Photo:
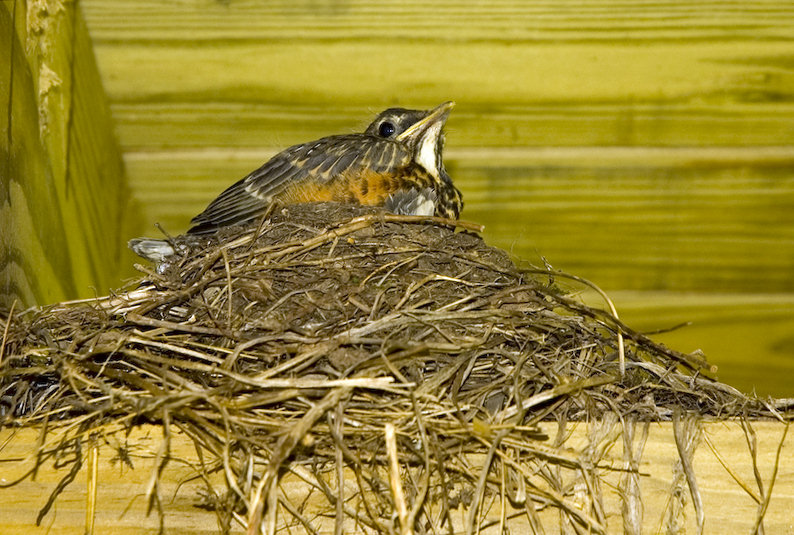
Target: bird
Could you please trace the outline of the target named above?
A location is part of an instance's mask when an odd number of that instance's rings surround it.
[[[448,101],[428,110],[390,108],[380,112],[362,133],[334,135],[287,148],[226,189],[192,220],[186,235],[207,235],[226,227],[246,224],[261,218],[275,202],[285,204],[330,201],[380,206],[393,213],[405,215],[434,216],[457,220],[463,207],[462,194],[453,183],[444,166],[442,155],[444,140],[443,128],[455,102]],[[139,255],[160,264],[175,252],[169,241],[146,238],[140,238],[129,241],[129,247]]]
[[[227,226],[243,224],[260,218],[274,201],[286,204],[305,202],[331,201],[383,206],[389,211],[406,215],[436,216],[457,219],[462,208],[462,196],[445,169],[442,158],[443,127],[455,102],[448,101],[430,110],[413,110],[401,108],[391,108],[381,112],[363,133],[328,136],[315,141],[294,145],[277,154],[257,169],[229,187],[210,203],[205,210],[192,219],[189,234],[210,233]]]

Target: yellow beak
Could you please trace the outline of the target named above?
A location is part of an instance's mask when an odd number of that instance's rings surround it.
[[[395,138],[399,141],[407,140],[426,130],[430,126],[440,121],[445,122],[451,110],[455,105],[455,101],[448,101],[438,106],[430,111],[427,116],[413,124]]]

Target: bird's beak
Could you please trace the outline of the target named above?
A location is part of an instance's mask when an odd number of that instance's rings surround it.
[[[399,141],[404,141],[421,137],[422,133],[432,126],[439,123],[443,126],[448,117],[450,112],[455,105],[455,101],[448,101],[438,106],[430,111],[427,116],[413,124],[395,138]]]

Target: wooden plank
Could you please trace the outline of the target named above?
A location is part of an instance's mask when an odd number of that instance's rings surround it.
[[[91,24],[96,26],[97,36],[103,39],[127,39],[131,37],[166,40],[264,39],[273,36],[292,40],[300,29],[300,37],[315,39],[323,37],[337,38],[342,30],[350,37],[378,39],[403,38],[432,39],[437,36],[432,30],[457,30],[449,38],[460,40],[480,39],[522,41],[575,40],[605,41],[678,39],[687,40],[752,38],[769,36],[790,37],[792,5],[780,0],[679,2],[674,0],[650,1],[601,0],[583,2],[578,0],[544,1],[497,0],[486,3],[470,3],[446,0],[429,4],[420,0],[373,2],[369,0],[353,0],[340,5],[303,4],[282,0],[264,3],[248,0],[227,4],[210,0],[193,0],[176,3],[152,0],[140,1],[86,0],[86,6],[91,12]],[[212,24],[221,19],[225,24]]]
[[[177,234],[220,191],[284,147],[330,134],[360,131],[376,112],[390,105],[429,106],[450,98],[459,102],[448,123],[446,160],[467,204],[463,216],[485,224],[487,241],[537,264],[542,256],[554,266],[591,279],[611,292],[624,291],[655,299],[663,293],[730,297],[728,308],[744,321],[741,325],[718,316],[701,320],[717,327],[686,330],[670,341],[687,348],[703,347],[728,377],[757,377],[766,368],[770,384],[759,391],[792,395],[779,378],[794,353],[782,333],[794,314],[770,304],[756,320],[741,312],[753,300],[794,293],[794,155],[794,3],[775,0],[732,1],[498,0],[488,3],[355,0],[341,4],[195,0],[184,1],[84,0],[83,4],[130,175],[148,230],[158,221]],[[651,330],[670,325],[653,319],[668,305],[633,301],[634,318]],[[748,353],[773,359],[747,371]],[[760,345],[725,342],[733,331]],[[697,310],[682,305],[676,318],[684,319]],[[776,350],[763,341],[776,340]]]
[[[160,441],[160,431],[152,426],[135,430],[126,442],[121,436],[111,445],[129,447],[135,469],[130,469],[119,462],[114,448],[104,445],[100,448],[98,509],[95,528],[97,533],[157,533],[158,522],[154,514],[147,516],[145,494]],[[28,480],[0,491],[0,524],[4,533],[28,535],[49,532],[83,534],[86,500],[86,470],[82,470],[58,500],[54,511],[45,517],[40,527],[35,526],[35,518],[48,495],[62,475],[51,469],[41,469],[34,481]],[[694,466],[706,513],[705,533],[748,533],[755,520],[759,506],[730,476],[709,447],[701,442],[694,455]],[[678,458],[670,423],[651,424],[649,439],[640,462],[640,487],[645,511],[643,521],[644,532],[655,533],[662,529],[669,501],[673,465]],[[174,461],[164,471],[162,489],[166,514],[165,526],[169,534],[216,533],[217,529],[213,513],[197,508],[199,487],[187,465]],[[741,426],[733,421],[706,424],[705,434],[728,466],[757,493],[752,464]],[[789,434],[782,451],[782,461],[764,523],[767,533],[788,533],[792,528],[790,512],[794,506],[794,476],[790,469],[792,438]],[[6,482],[22,475],[34,453],[37,436],[36,430],[4,431],[0,435],[3,475]],[[620,439],[600,464],[608,533],[622,533],[620,502],[616,487],[623,470],[622,447]],[[755,422],[758,443],[758,465],[765,489],[769,488],[776,454],[784,426],[773,422]],[[182,434],[170,442],[172,459],[195,459],[195,451]],[[572,424],[573,432],[565,444],[574,449],[585,447],[587,434],[587,424]],[[546,533],[559,533],[558,519],[552,509],[541,512]],[[282,486],[291,497],[306,492],[306,486],[286,476]],[[690,498],[686,496],[684,525],[687,532],[695,532],[695,517]],[[555,424],[543,424],[544,431],[552,436],[557,432]],[[316,522],[333,529],[332,519],[314,518]],[[454,519],[465,519],[465,509],[455,510]],[[483,533],[496,533],[495,526]]]
[[[130,196],[124,181],[119,150],[111,131],[109,116],[86,28],[73,3],[49,7],[18,0],[0,5],[0,24],[8,46],[2,49],[8,60],[3,62],[3,166],[0,215],[3,225],[0,267],[3,283],[0,293],[0,306],[8,308],[16,298],[26,305],[94,295],[120,285],[121,233],[135,218],[125,209]]]
[[[765,294],[743,293],[616,291],[610,293],[622,320],[640,331],[653,332],[679,326],[675,331],[653,335],[652,339],[684,352],[702,351],[718,369],[717,378],[745,392],[754,392],[759,396],[789,397],[792,393],[791,379],[794,375],[794,294]],[[586,295],[589,304],[603,307],[603,301],[600,297]]]
[[[228,5],[208,0],[182,3],[87,0],[85,9],[125,147],[173,147],[219,145],[272,147],[305,140],[337,129],[322,127],[325,114],[344,115],[354,126],[372,111],[396,103],[426,105],[451,98],[460,102],[450,124],[459,125],[458,146],[650,144],[654,145],[790,143],[794,138],[791,59],[794,48],[794,9],[790,3],[770,1],[738,2],[499,2],[477,5],[455,2],[434,3],[352,2],[339,9],[287,3],[236,2]],[[171,129],[193,121],[195,112],[208,121],[198,129]],[[283,113],[294,115],[293,126],[284,127]],[[200,56],[201,69],[191,68]]]
[[[60,216],[56,192],[52,184],[52,169],[40,140],[37,102],[34,77],[24,53],[25,49],[24,2],[0,4],[0,33],[10,41],[2,53],[7,54],[8,62],[3,62],[5,133],[1,141],[5,160],[5,171],[0,181],[2,188],[0,215],[2,222],[0,264],[2,275],[2,306],[9,307],[13,299],[18,298],[25,304],[55,300],[75,292],[71,277],[63,273],[59,276],[60,267],[69,267],[67,250],[62,246],[66,241]]]
[[[585,104],[552,102],[533,104],[488,103],[487,95],[478,96],[479,102],[462,90],[438,88],[411,99],[392,93],[387,84],[377,85],[358,79],[352,85],[369,86],[364,90],[374,95],[389,94],[388,100],[378,97],[367,103],[347,105],[332,102],[305,104],[310,90],[298,88],[284,94],[268,88],[214,87],[206,91],[196,88],[189,94],[171,95],[165,87],[161,96],[129,96],[143,101],[131,102],[121,97],[112,104],[113,115],[117,118],[119,137],[125,150],[156,151],[212,147],[278,148],[337,133],[362,131],[376,113],[389,106],[428,107],[447,99],[455,99],[459,103],[450,120],[448,129],[450,144],[459,147],[550,146],[703,146],[768,145],[791,144],[794,137],[792,126],[794,107],[786,103],[773,106],[761,104],[659,104],[631,102],[625,94],[608,97],[628,102]],[[330,100],[362,100],[365,95],[330,95]],[[191,59],[188,53],[173,59],[172,68]],[[479,85],[478,80],[455,80],[448,85]],[[109,56],[105,60],[112,65],[124,64],[124,59]],[[148,102],[147,98],[162,98],[165,102]],[[432,79],[421,80],[422,85],[433,85]],[[233,57],[238,51],[227,50],[228,57]],[[129,66],[133,73],[141,67]],[[234,70],[231,64],[220,68]],[[414,83],[403,79],[404,86]]]
[[[591,279],[606,289],[748,292],[794,292],[793,264],[794,241],[794,149],[783,147],[763,150],[745,149],[663,149],[478,150],[448,150],[447,167],[464,194],[464,218],[486,223],[485,237],[490,244],[510,250],[516,257],[539,264],[541,254],[555,266]],[[212,150],[126,154],[131,185],[147,202],[144,208],[145,220],[162,223],[171,234],[185,231],[191,216],[201,211],[216,194],[270,157],[271,151]]]
[[[590,278],[606,289],[748,292],[793,292],[792,263],[794,256],[794,152],[785,148],[770,160],[750,150],[726,149],[724,159],[713,151],[686,151],[679,157],[674,150],[664,151],[664,163],[646,160],[656,152],[639,150],[622,160],[604,161],[609,150],[599,149],[588,152],[572,151],[563,162],[558,154],[527,152],[526,159],[514,158],[504,162],[484,152],[480,158],[452,160],[449,168],[465,193],[464,217],[486,222],[486,238],[494,245],[511,250],[517,257],[537,263],[541,254],[556,267]],[[748,158],[736,157],[743,152]]]

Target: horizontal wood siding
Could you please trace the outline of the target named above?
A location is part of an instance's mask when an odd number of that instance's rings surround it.
[[[536,248],[567,269],[614,264],[615,254],[578,226],[583,217],[601,221],[605,214],[621,214],[619,223],[605,221],[609,236],[643,233],[632,218],[643,213],[651,221],[670,220],[647,236],[668,234],[652,251],[625,252],[641,261],[634,275],[588,270],[607,287],[691,289],[696,284],[676,275],[661,281],[655,273],[679,258],[688,238],[699,242],[698,229],[727,236],[736,229],[724,202],[760,186],[759,195],[773,198],[780,214],[794,206],[787,177],[794,174],[794,139],[794,4],[787,2],[637,2],[607,1],[517,2],[262,2],[83,0],[134,188],[148,222],[167,222],[172,233],[184,230],[190,217],[215,195],[281,147],[331,134],[360,130],[377,111],[389,105],[428,106],[450,98],[459,102],[448,123],[447,159],[462,186],[467,208],[463,216],[482,220],[499,246],[520,236],[519,253]],[[653,166],[645,165],[643,150],[628,155],[615,170],[599,163],[599,150],[573,151],[550,167],[533,147],[657,147]],[[794,267],[794,218],[782,218],[775,240],[789,261],[768,261],[782,269]],[[721,258],[730,251],[716,243],[714,261],[730,271],[716,281],[747,279],[747,268]],[[779,147],[771,176],[750,177],[754,168],[767,169],[768,146]],[[705,151],[685,153],[697,166],[681,173],[680,146]],[[725,201],[712,209],[690,194],[693,189]],[[780,271],[767,291],[790,290]],[[578,228],[579,241],[600,244],[584,251],[569,239]],[[764,206],[739,197],[747,212]],[[164,153],[164,161],[144,163],[154,153]],[[742,162],[733,166],[735,147],[741,147]],[[238,155],[246,150],[259,152],[244,161]],[[542,233],[524,232],[544,222]],[[514,151],[503,161],[504,147]],[[744,247],[734,253],[748,258]],[[696,167],[706,160],[704,174]]]
[[[577,1],[350,1],[82,0],[130,177],[130,182],[150,234],[156,221],[175,234],[218,193],[284,147],[330,134],[360,131],[375,113],[390,105],[429,106],[451,99],[458,101],[447,127],[446,162],[466,201],[462,217],[486,224],[486,240],[536,264],[543,257],[554,266],[584,276],[612,292],[647,292],[645,312],[632,305],[636,320],[652,329],[664,327],[653,301],[663,292],[731,299],[730,310],[740,311],[757,296],[794,295],[794,3],[787,1]],[[743,326],[754,334],[756,355],[776,359],[765,363],[774,379],[794,361],[794,344],[779,331],[754,321]],[[727,355],[723,338],[738,329],[729,325],[707,340],[703,324],[684,341],[687,348],[704,348],[719,364],[740,361],[740,354]],[[770,305],[767,325],[790,323],[794,309]],[[682,306],[673,323],[685,322],[693,311]],[[776,394],[794,395],[783,386]]]

